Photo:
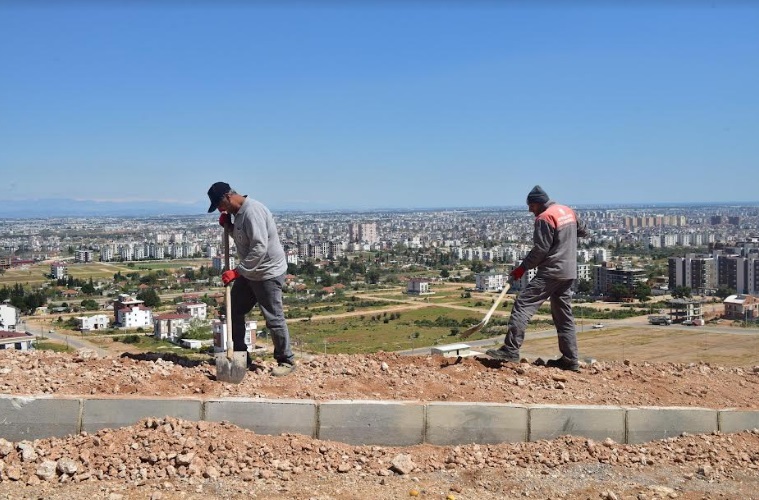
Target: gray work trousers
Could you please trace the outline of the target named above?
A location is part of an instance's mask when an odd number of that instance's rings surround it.
[[[536,276],[529,283],[518,295],[512,311],[508,326],[508,332],[505,338],[503,349],[517,358],[524,339],[525,333],[528,322],[546,300],[550,299],[552,317],[557,331],[559,349],[563,356],[573,362],[577,362],[579,357],[577,345],[575,324],[571,304],[571,294],[570,290],[574,280],[565,280],[549,279]]]
[[[245,316],[257,304],[264,318],[274,344],[274,357],[277,362],[294,363],[294,357],[290,345],[289,332],[284,315],[282,299],[282,288],[285,278],[284,274],[276,278],[262,281],[253,281],[240,276],[233,283],[231,294],[231,314],[233,347],[235,351],[248,351],[245,342]]]

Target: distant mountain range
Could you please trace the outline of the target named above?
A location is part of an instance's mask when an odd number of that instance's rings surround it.
[[[24,218],[106,216],[139,216],[162,215],[198,215],[206,213],[208,208],[208,203],[189,204],[151,201],[131,201],[127,202],[115,201],[101,201],[62,199],[38,199],[34,200],[0,200],[0,218]]]
[[[208,201],[192,203],[180,203],[153,201],[101,201],[49,198],[47,199],[13,200],[0,200],[0,219],[60,217],[131,216],[137,217],[144,216],[175,215],[182,216],[207,214]],[[339,207],[310,202],[305,203],[291,203],[286,206],[270,206],[271,211],[319,212],[323,211],[338,212],[370,212],[385,211],[390,212],[416,210],[452,210],[493,209],[524,210],[524,206],[494,207],[473,207],[469,206],[384,208]],[[700,206],[758,206],[758,202],[700,203],[665,203],[618,204],[602,205],[576,205],[580,209],[643,208],[658,209],[682,207],[689,208]]]

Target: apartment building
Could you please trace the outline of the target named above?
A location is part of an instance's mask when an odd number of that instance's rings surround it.
[[[718,286],[735,290],[739,294],[759,294],[759,288],[757,288],[759,275],[759,255],[751,253],[748,257],[733,255],[720,255],[717,257],[718,279]]]
[[[11,331],[15,331],[17,327],[20,317],[20,310],[14,306],[7,303],[0,304],[0,330]]]
[[[500,292],[504,287],[507,281],[506,276],[502,273],[490,272],[492,273],[479,273],[475,275],[475,287],[478,292]]]
[[[93,252],[90,250],[77,250],[75,253],[75,262],[85,263],[92,262],[93,258]]]
[[[134,298],[126,294],[120,294],[113,304],[114,316],[114,323],[122,327],[127,328],[147,327],[152,326],[153,322],[152,313],[151,309],[145,307],[143,301]]]
[[[190,315],[191,319],[206,320],[207,318],[207,304],[203,302],[183,302],[178,304],[176,308],[177,312],[181,314],[185,314]]]
[[[593,285],[594,293],[606,295],[617,285],[621,285],[632,291],[638,283],[645,283],[647,280],[647,275],[643,269],[635,268],[623,268],[615,267],[609,263],[593,266]]]
[[[68,277],[66,264],[62,262],[53,262],[50,268],[51,272],[50,273],[53,278],[57,280],[61,279],[65,279]]]
[[[375,222],[371,223],[362,223],[350,222],[348,228],[349,237],[351,242],[358,242],[375,243],[379,242],[379,237],[377,231],[377,225]]]
[[[212,322],[212,330],[214,337],[214,352],[222,352],[226,350],[227,334],[226,322],[218,319]],[[253,320],[245,322],[245,342],[248,352],[252,352],[255,347],[255,343],[257,327],[257,322]]]
[[[214,256],[211,260],[211,265],[213,269],[219,272],[225,270],[225,260],[224,256]],[[237,265],[235,257],[230,255],[230,269],[234,269]]]
[[[84,332],[95,330],[106,330],[109,325],[109,319],[107,315],[101,314],[96,315],[76,317],[77,325],[77,329]]]
[[[429,288],[430,282],[428,279],[422,278],[411,278],[407,285],[407,294],[412,295],[418,295],[431,293]]]
[[[718,287],[717,260],[712,256],[704,255],[688,254],[684,257],[671,257],[668,261],[668,267],[669,287],[672,289],[676,287],[687,287],[700,294],[712,294]]]
[[[156,339],[163,340],[175,341],[183,335],[189,329],[192,318],[190,314],[184,313],[168,313],[155,316],[153,319],[154,336]]]

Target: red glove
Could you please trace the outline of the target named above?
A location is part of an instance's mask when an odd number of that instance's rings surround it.
[[[224,285],[227,285],[239,277],[240,275],[237,271],[233,269],[234,270],[228,270],[223,273],[221,277]]]
[[[230,214],[226,212],[222,212],[220,215],[219,220],[219,224],[223,227],[227,227],[228,225],[232,225]]]
[[[526,270],[521,266],[517,266],[519,267],[514,268],[510,274],[512,278],[516,281],[520,280],[524,274]]]

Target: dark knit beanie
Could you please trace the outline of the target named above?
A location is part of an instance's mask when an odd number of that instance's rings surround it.
[[[527,203],[537,203],[544,204],[549,201],[549,197],[545,191],[537,184],[530,192],[527,197]]]

